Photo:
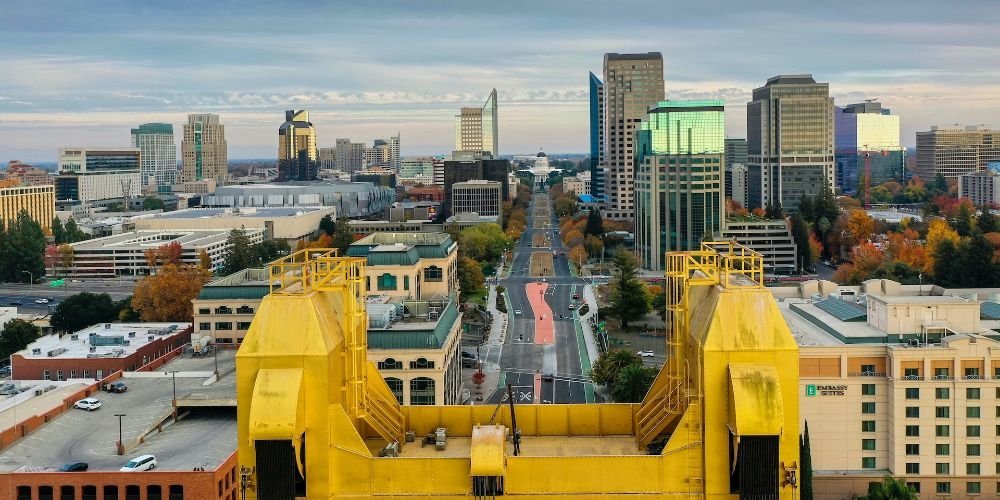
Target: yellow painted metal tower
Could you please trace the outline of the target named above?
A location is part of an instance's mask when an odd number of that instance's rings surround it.
[[[335,251],[303,250],[274,263],[270,269],[272,292],[264,300],[237,355],[237,375],[240,481],[243,498],[264,500],[394,498],[589,498],[623,496],[634,498],[712,498],[797,499],[798,435],[798,349],[771,295],[764,287],[761,255],[733,243],[705,243],[699,251],[667,254],[669,359],[641,404],[517,405],[499,410],[493,406],[400,406],[372,363],[366,362],[365,259],[336,256]],[[515,453],[513,419],[521,438]]]

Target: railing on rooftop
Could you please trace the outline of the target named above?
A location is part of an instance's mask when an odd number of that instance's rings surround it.
[[[296,252],[268,264],[269,275],[268,279],[271,293],[303,293],[308,290],[313,281],[317,276],[328,275],[327,271],[331,265],[330,259],[338,256],[338,249],[328,248],[307,248]],[[323,266],[321,274],[317,274],[318,266]]]

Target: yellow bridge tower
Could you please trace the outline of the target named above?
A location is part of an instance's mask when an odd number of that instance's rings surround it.
[[[705,243],[699,251],[667,254],[666,284],[668,292],[669,359],[641,404],[422,406],[400,406],[373,364],[366,361],[365,259],[336,256],[335,251],[311,249],[295,253],[270,265],[271,292],[264,300],[237,355],[237,375],[240,481],[243,498],[264,500],[394,498],[587,498],[627,496],[636,499],[670,498],[797,499],[798,435],[798,349],[771,295],[763,286],[762,256],[734,243]],[[512,441],[515,420],[520,440],[516,451]]]

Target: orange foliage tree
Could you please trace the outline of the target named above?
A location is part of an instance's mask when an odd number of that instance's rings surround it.
[[[192,321],[193,315],[192,300],[196,298],[212,273],[196,266],[168,264],[161,268],[157,274],[145,277],[136,286],[132,299],[132,309],[138,312],[142,321],[166,322]]]
[[[850,243],[856,245],[865,241],[870,240],[875,227],[875,221],[863,210],[859,209],[855,209],[848,212],[846,223],[846,230],[851,240]]]
[[[957,245],[960,238],[957,232],[943,219],[934,219],[929,222],[926,240],[926,246],[927,256],[924,268],[924,273],[933,274],[934,270],[934,258],[939,244],[943,241],[947,240]]]

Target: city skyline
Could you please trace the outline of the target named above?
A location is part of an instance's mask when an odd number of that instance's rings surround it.
[[[847,104],[875,97],[901,117],[902,143],[912,148],[916,132],[938,125],[987,123],[1000,111],[1000,90],[994,63],[998,49],[989,21],[1000,15],[1000,6],[975,0],[958,9],[930,2],[888,2],[834,12],[810,5],[775,3],[765,6],[726,2],[690,6],[678,12],[652,2],[632,2],[614,12],[572,7],[569,2],[512,2],[490,7],[453,2],[425,3],[418,11],[409,3],[317,6],[307,20],[265,3],[238,9],[227,3],[199,7],[198,15],[184,3],[95,9],[69,2],[55,2],[43,7],[15,0],[6,8],[7,27],[0,36],[0,67],[5,75],[0,87],[0,147],[11,160],[55,161],[57,145],[71,143],[127,146],[129,129],[145,122],[167,122],[179,129],[190,113],[214,113],[226,123],[232,158],[273,158],[274,116],[285,109],[309,108],[321,137],[380,137],[397,130],[407,139],[403,155],[440,154],[451,151],[454,109],[481,103],[483,91],[496,87],[499,93],[501,154],[547,151],[588,152],[588,70],[599,74],[601,54],[662,51],[667,99],[724,99],[727,136],[745,137],[745,108],[753,88],[775,74],[809,73],[829,85],[836,104]],[[482,19],[492,17],[504,30],[482,30]],[[291,83],[285,75],[307,66],[313,70]],[[285,28],[297,22],[295,35]]]

